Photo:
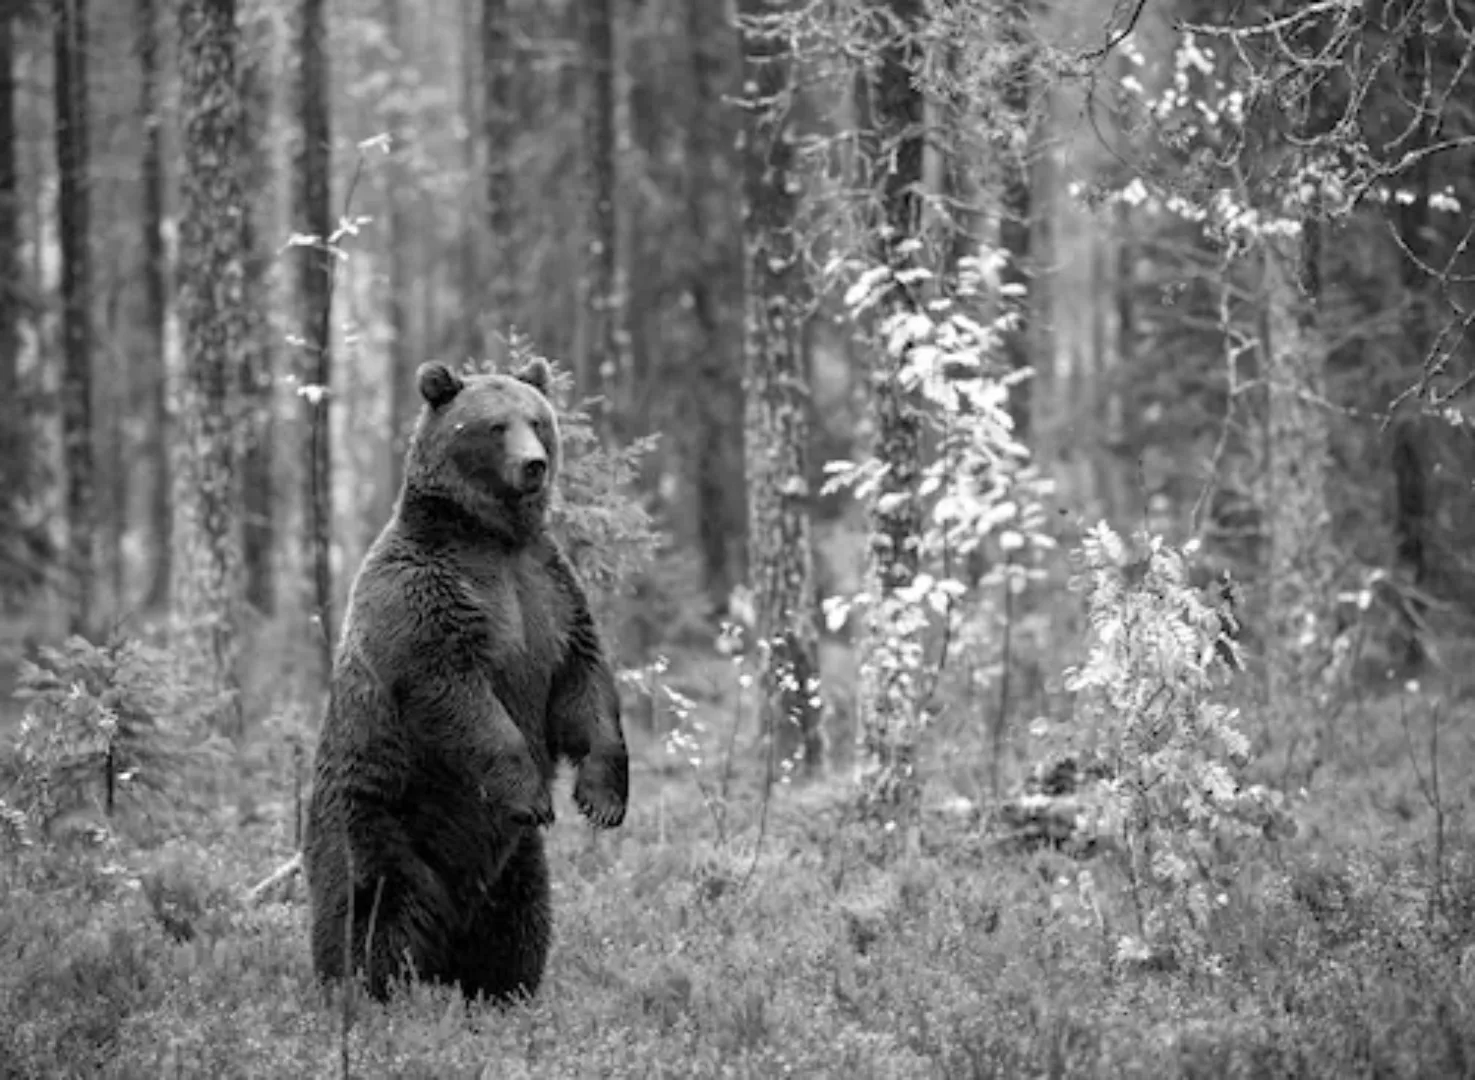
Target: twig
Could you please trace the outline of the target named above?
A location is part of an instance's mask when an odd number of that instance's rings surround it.
[[[1105,58],[1134,31],[1146,6],[1146,0],[1136,0],[1124,25],[1114,32],[1108,32],[1107,38],[1101,46],[1080,54],[1079,59],[1088,62]]]
[[[246,891],[245,902],[250,906],[262,901],[263,897],[274,889],[293,879],[302,870],[302,856],[299,851],[260,882]]]
[[[1434,814],[1433,891],[1429,906],[1431,916],[1444,913],[1446,886],[1445,876],[1446,814],[1443,804],[1439,778],[1439,707],[1437,701],[1432,708],[1428,747],[1429,769],[1427,776],[1420,768],[1404,703],[1400,697],[1399,713],[1406,739],[1410,761],[1420,793]]]

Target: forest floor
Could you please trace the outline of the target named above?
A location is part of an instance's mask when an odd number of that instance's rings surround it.
[[[581,824],[563,783],[550,839],[557,941],[537,1000],[507,1009],[465,1007],[449,992],[419,986],[388,1006],[356,1004],[346,1038],[343,1008],[313,983],[300,882],[260,904],[242,896],[292,853],[293,773],[281,745],[264,733],[195,796],[190,814],[132,824],[131,843],[83,854],[48,878],[0,863],[0,1077],[366,1077],[753,1077],[1466,1076],[1475,1074],[1475,835],[1467,818],[1475,760],[1470,715],[1443,709],[1442,741],[1431,756],[1429,698],[1408,696],[1364,703],[1338,721],[1338,732],[1276,732],[1266,768],[1307,788],[1297,799],[1298,836],[1238,852],[1207,928],[1218,972],[1118,960],[1115,940],[1132,922],[1112,860],[1007,851],[980,815],[944,811],[960,793],[937,763],[921,840],[906,850],[849,816],[844,777],[776,788],[764,813],[758,765],[742,748],[728,770],[719,723],[709,718],[705,762],[695,766],[661,739],[633,730],[633,801],[624,827],[597,837]],[[1096,906],[1083,902],[1078,875],[1088,867],[1097,885]],[[950,746],[954,761],[983,747]]]

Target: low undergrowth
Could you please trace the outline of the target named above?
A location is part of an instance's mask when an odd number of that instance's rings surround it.
[[[641,747],[632,814],[622,831],[593,838],[566,801],[551,835],[558,934],[546,984],[536,1001],[505,1010],[465,1006],[445,991],[418,987],[386,1008],[358,1003],[345,1044],[342,1011],[311,979],[300,890],[248,905],[243,892],[291,851],[291,814],[280,800],[227,798],[185,836],[136,844],[114,839],[13,851],[0,877],[0,1077],[339,1076],[391,1077],[642,1076],[1402,1076],[1467,1075],[1475,1064],[1475,907],[1475,849],[1457,822],[1446,820],[1436,875],[1424,814],[1381,837],[1307,836],[1244,850],[1206,928],[1220,970],[1121,959],[1112,927],[1126,925],[1124,875],[1109,853],[1085,863],[1051,851],[1005,854],[978,813],[929,812],[918,844],[902,855],[850,818],[842,782],[776,789],[765,820],[746,774],[728,787],[727,827],[721,839],[694,781],[655,745]]]

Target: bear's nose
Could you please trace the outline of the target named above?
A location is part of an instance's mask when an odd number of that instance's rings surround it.
[[[523,463],[521,467],[521,487],[526,492],[535,492],[541,487],[547,476],[547,462],[540,459],[533,459]]]

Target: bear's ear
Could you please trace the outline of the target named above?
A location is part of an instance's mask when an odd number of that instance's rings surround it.
[[[419,389],[422,397],[433,408],[440,408],[455,398],[464,386],[463,380],[442,363],[430,362],[420,366],[417,376]]]
[[[542,358],[535,358],[514,373],[514,377],[536,389],[546,395],[551,381],[551,370],[546,360]]]

